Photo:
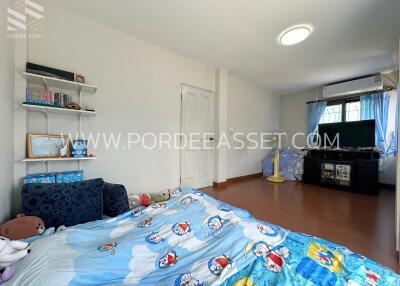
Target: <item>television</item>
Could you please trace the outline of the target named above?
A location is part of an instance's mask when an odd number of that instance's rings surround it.
[[[336,123],[318,124],[318,132],[320,136],[321,140],[321,147],[328,147],[351,148],[360,148],[375,147],[375,120],[364,120],[360,121],[344,122]],[[338,134],[339,142],[333,141]],[[324,140],[324,138],[329,138],[329,140]],[[331,143],[333,143],[331,147]]]

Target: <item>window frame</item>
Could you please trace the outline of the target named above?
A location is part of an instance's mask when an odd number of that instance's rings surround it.
[[[341,105],[341,122],[347,122],[346,119],[346,104],[348,103],[360,101],[360,96],[355,96],[357,97],[345,98],[341,98],[337,99],[327,100],[327,106],[336,105]]]

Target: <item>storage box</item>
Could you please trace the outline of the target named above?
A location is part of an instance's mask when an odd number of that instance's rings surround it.
[[[67,171],[65,172],[60,172],[56,174],[56,182],[59,183],[70,183],[79,181],[83,181],[83,171]]]
[[[83,181],[83,171],[68,171],[64,172],[55,172],[45,173],[31,174],[24,177],[23,182],[24,184],[35,183],[70,183],[79,181]]]
[[[23,178],[23,182],[24,184],[35,183],[55,183],[56,181],[56,173],[42,173],[38,174],[32,174],[28,175]]]

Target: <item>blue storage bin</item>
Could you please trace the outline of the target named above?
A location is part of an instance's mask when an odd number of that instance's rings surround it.
[[[56,173],[40,173],[36,174],[32,174],[28,175],[23,178],[23,182],[24,184],[35,183],[55,183],[56,181]]]
[[[83,181],[83,171],[78,171],[55,172],[44,173],[32,174],[28,175],[23,178],[23,182],[24,184],[35,183],[70,183],[74,182]]]
[[[83,171],[65,171],[67,172],[62,172],[56,173],[56,183],[70,183],[74,182],[83,181]]]

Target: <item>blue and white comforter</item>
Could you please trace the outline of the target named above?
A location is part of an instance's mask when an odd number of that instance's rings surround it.
[[[345,248],[314,237],[292,232],[265,222],[256,220],[246,211],[232,207],[214,199],[196,190],[176,190],[170,201],[154,204],[146,209],[128,212],[115,218],[79,225],[33,241],[30,247],[32,251],[25,259],[14,265],[15,276],[7,285],[131,285],[290,285],[399,285],[400,277],[389,270]]]

